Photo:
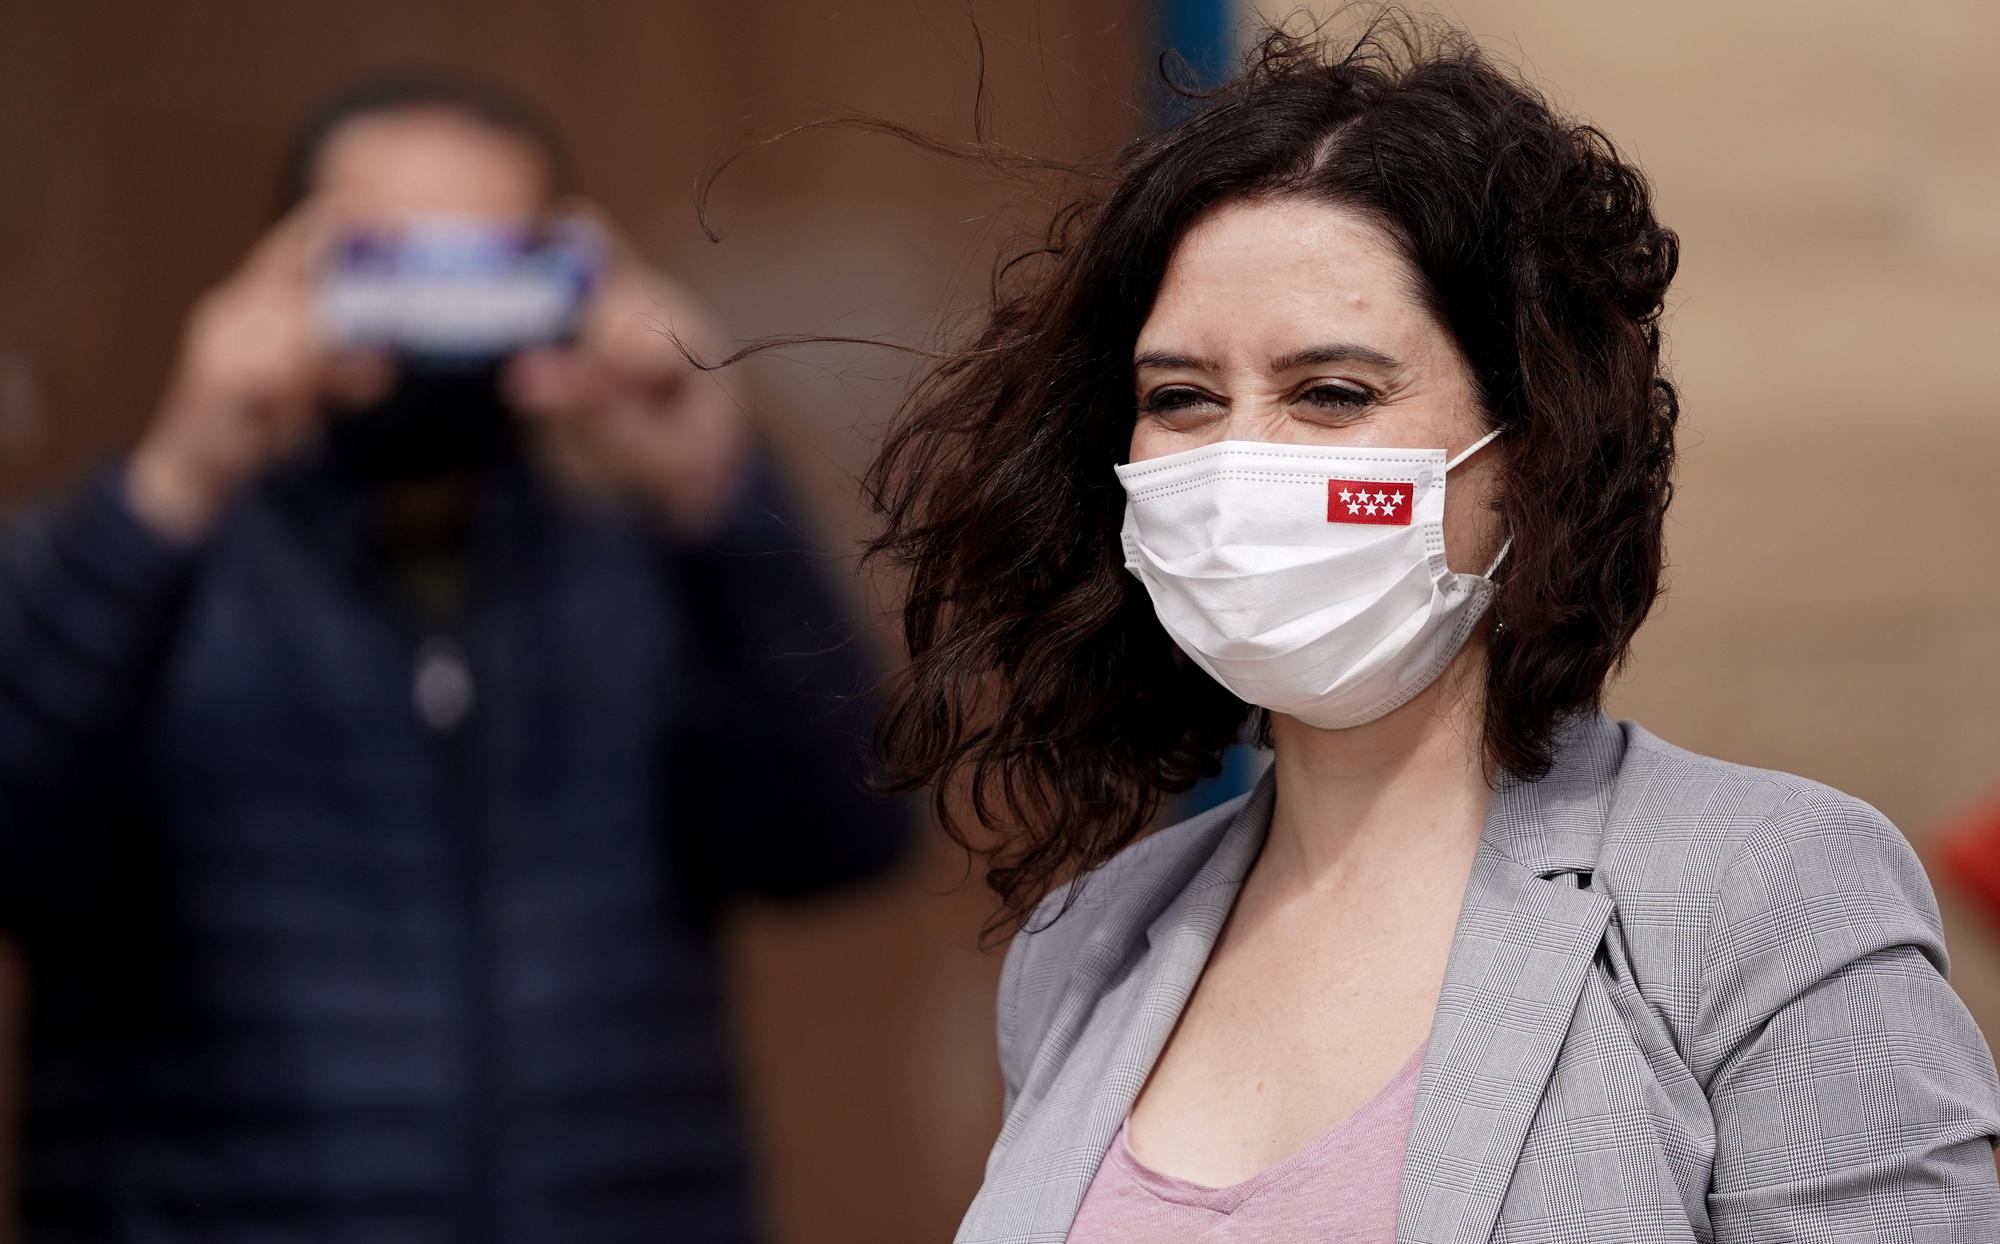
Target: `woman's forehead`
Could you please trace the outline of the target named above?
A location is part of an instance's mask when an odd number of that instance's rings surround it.
[[[1331,336],[1364,342],[1398,358],[1421,354],[1425,336],[1437,328],[1411,296],[1413,274],[1397,246],[1384,230],[1353,210],[1294,198],[1234,202],[1204,215],[1184,234],[1171,257],[1135,352],[1193,350],[1210,353],[1246,350],[1277,356]]]

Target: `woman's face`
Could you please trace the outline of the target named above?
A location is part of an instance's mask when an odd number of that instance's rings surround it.
[[[1135,345],[1136,410],[1129,459],[1137,461],[1224,440],[1343,446],[1444,449],[1453,456],[1487,431],[1468,367],[1445,327],[1410,296],[1414,275],[1388,235],[1352,211],[1294,199],[1230,203],[1204,216],[1189,230],[1172,255],[1152,310]],[[1446,492],[1446,555],[1452,570],[1482,572],[1499,546],[1496,517],[1484,504],[1504,437],[1452,470]]]

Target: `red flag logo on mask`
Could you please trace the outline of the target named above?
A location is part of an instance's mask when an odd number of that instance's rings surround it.
[[[1407,526],[1411,521],[1413,489],[1408,484],[1328,479],[1328,522]]]

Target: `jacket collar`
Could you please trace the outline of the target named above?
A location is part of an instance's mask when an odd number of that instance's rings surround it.
[[[1625,744],[1621,727],[1599,712],[1571,718],[1560,731],[1552,771],[1532,782],[1504,773],[1492,796],[1459,914],[1420,1081],[1399,1196],[1398,1244],[1467,1243],[1488,1238],[1613,904],[1588,888]],[[1010,1120],[1008,1153],[1000,1157],[961,1229],[960,1243],[1063,1239],[1108,1144],[1141,1089],[1193,989],[1268,829],[1276,786],[1268,771],[1237,812],[1222,823],[1205,858],[1143,929],[1145,946],[1131,972],[1093,1006],[1089,1026],[1065,1037],[1075,1044],[1033,1119]],[[1102,929],[1094,949],[1108,950],[1115,931]]]
[[[1507,775],[1494,791],[1459,916],[1422,1070],[1403,1169],[1398,1216],[1398,1244],[1457,1244],[1488,1240],[1613,908],[1612,900],[1590,888],[1624,750],[1624,733],[1608,717],[1595,713],[1568,721],[1558,740],[1555,764],[1548,774],[1532,783]]]
[[[1591,873],[1598,859],[1603,831],[1609,820],[1616,778],[1624,757],[1626,737],[1618,723],[1600,711],[1573,716],[1563,723],[1556,737],[1553,767],[1543,778],[1529,782],[1505,772],[1495,789],[1481,841],[1538,877]]]

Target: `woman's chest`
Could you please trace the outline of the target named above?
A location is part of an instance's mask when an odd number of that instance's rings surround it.
[[[1210,1185],[1240,1181],[1296,1153],[1374,1098],[1427,1038],[1452,936],[1448,911],[1429,921],[1415,911],[1405,920],[1306,929],[1293,936],[1280,918],[1261,923],[1253,936],[1220,942],[1136,1101],[1130,1126],[1134,1151],[1161,1169]]]

